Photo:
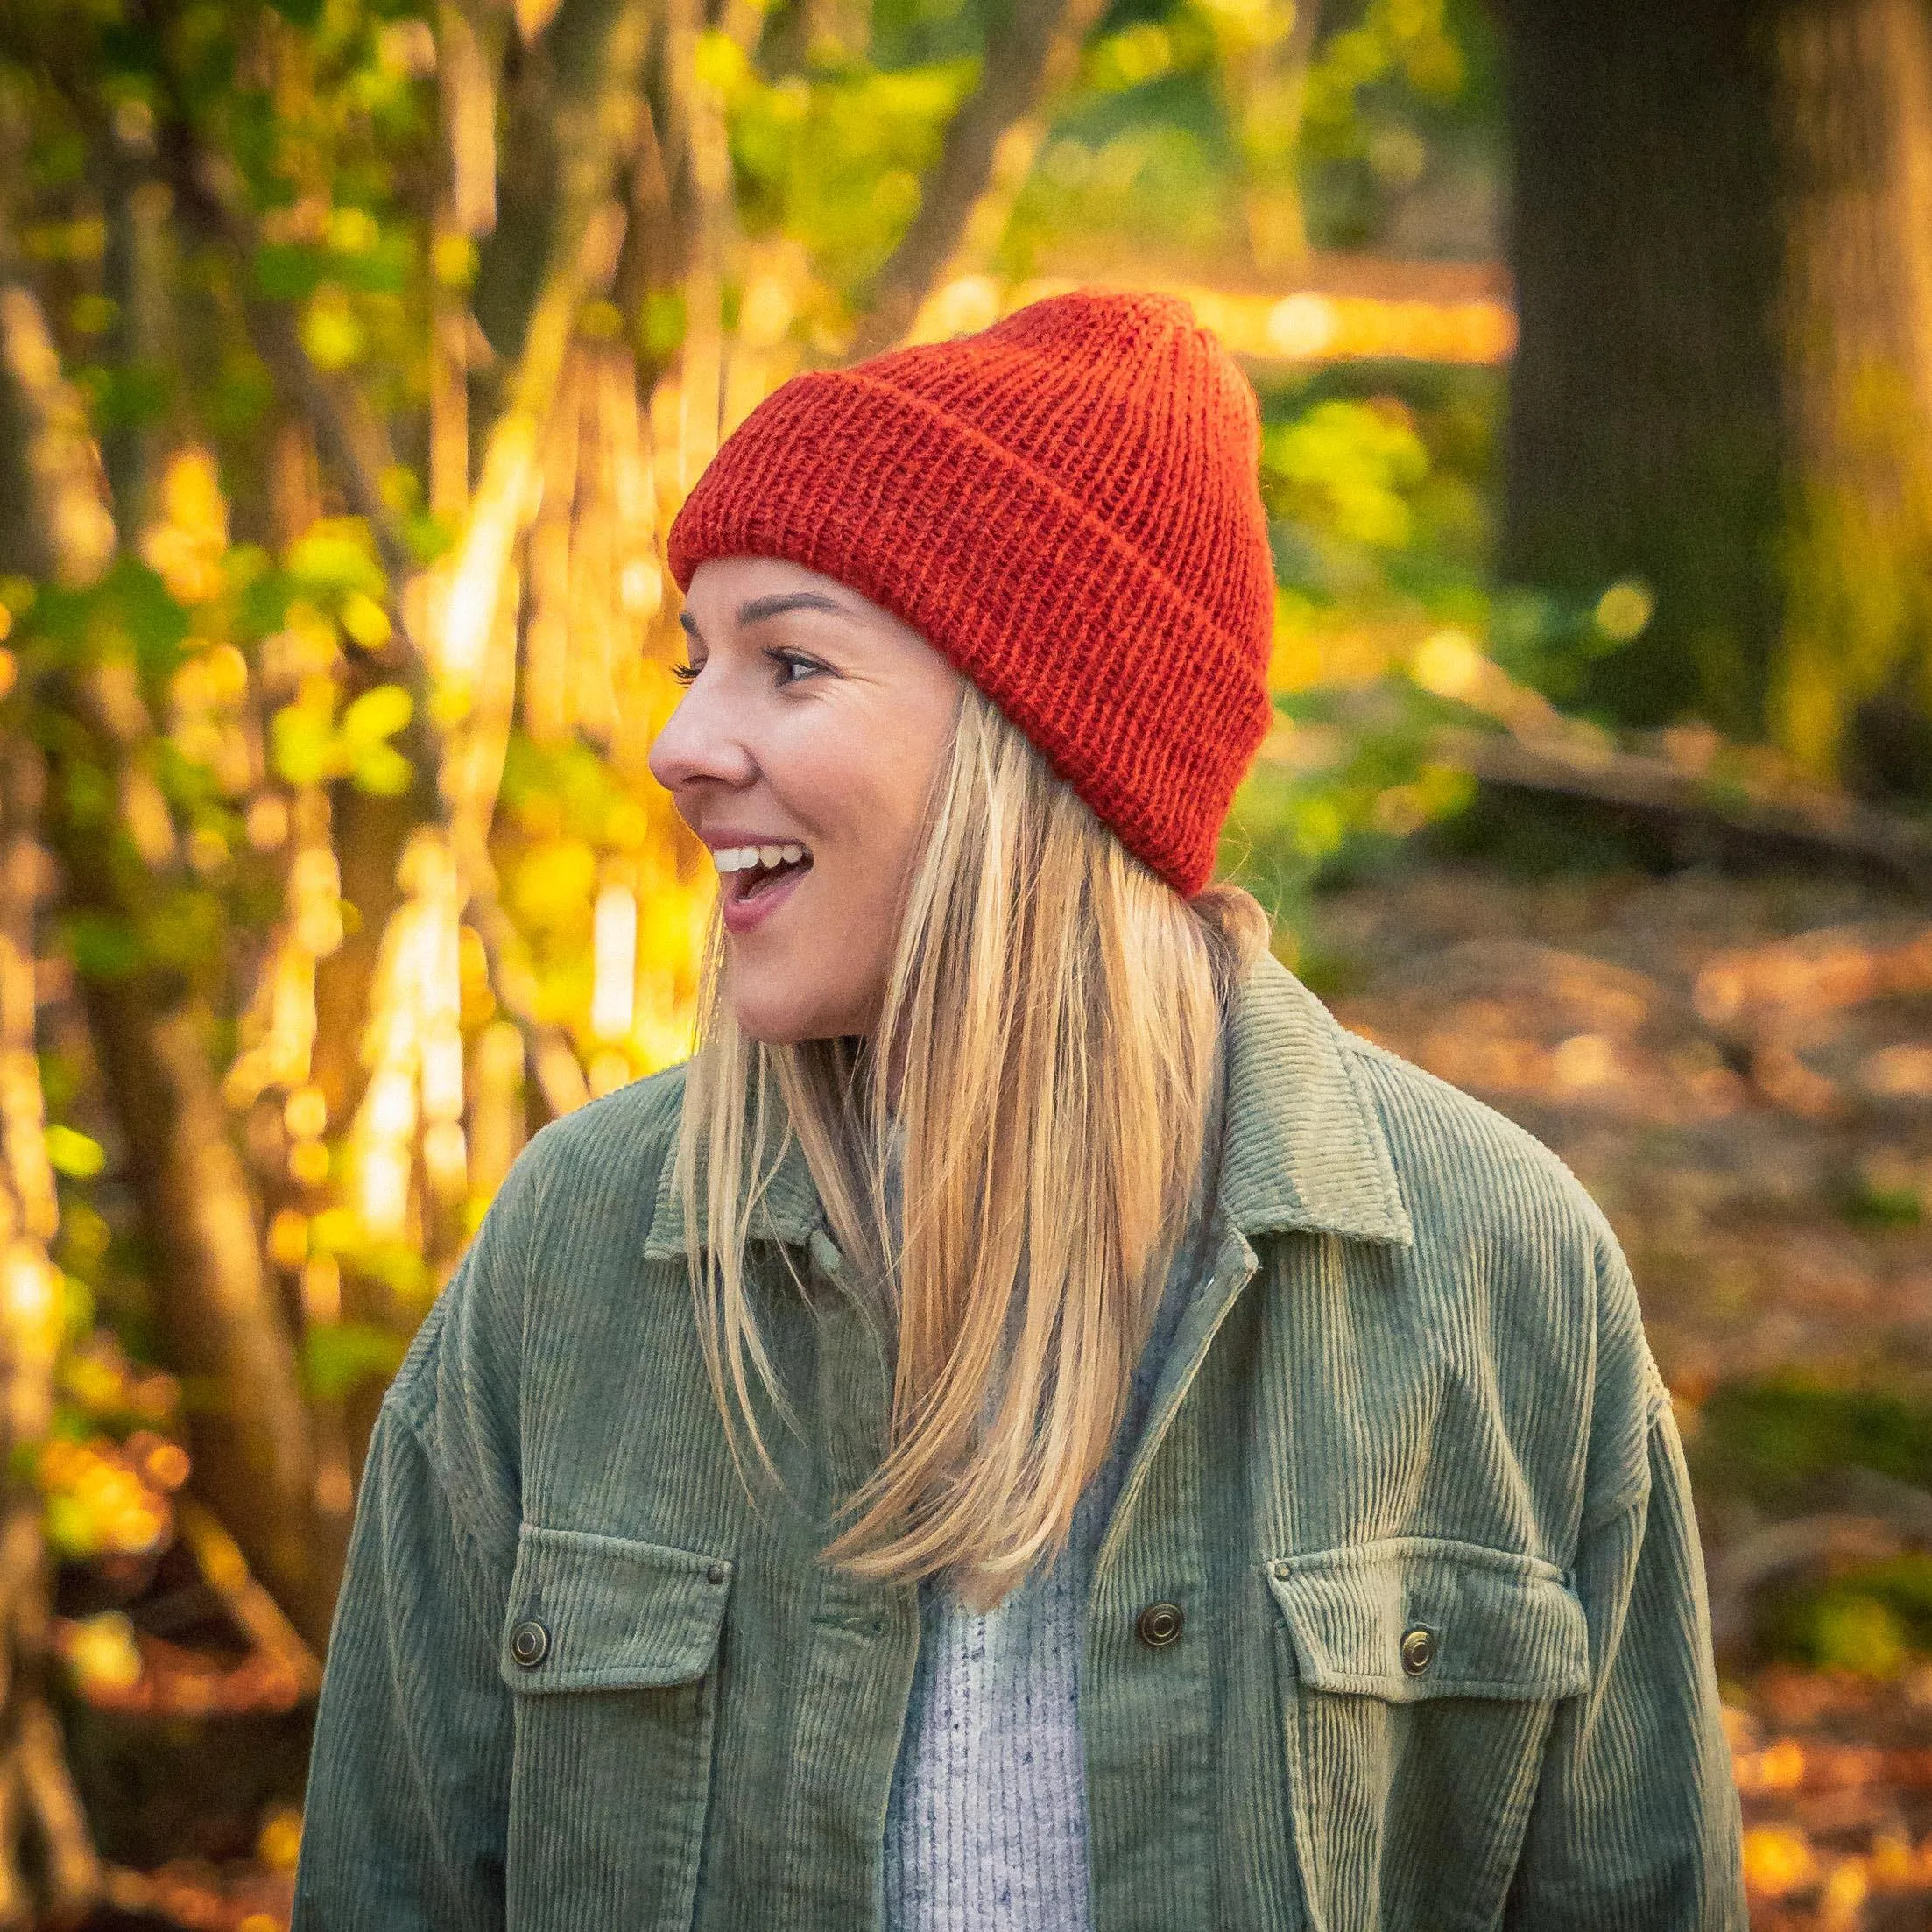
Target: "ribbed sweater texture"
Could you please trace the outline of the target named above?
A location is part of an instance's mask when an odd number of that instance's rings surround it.
[[[1218,1055],[1204,1160],[1111,1452],[1081,1496],[1067,1544],[1050,1568],[1030,1577],[990,1612],[974,1611],[942,1578],[921,1585],[920,1653],[886,1819],[883,1864],[885,1932],[1087,1932],[1091,1924],[1085,1772],[1078,1710],[1082,1639],[1094,1567],[1144,1427],[1159,1374],[1201,1276],[1223,1122]],[[888,1167],[887,1199],[898,1235],[900,1177],[896,1161]]]

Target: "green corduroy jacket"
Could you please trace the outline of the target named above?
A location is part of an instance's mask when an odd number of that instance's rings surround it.
[[[1095,1570],[1080,1680],[1095,1932],[1444,1932],[1495,1925],[1650,1932],[1744,1925],[1738,1806],[1718,1715],[1700,1554],[1677,1430],[1611,1229],[1557,1159],[1493,1111],[1342,1029],[1287,970],[1264,957],[1244,983],[1227,1027],[1228,1109],[1213,1258],[1181,1325]],[[557,1121],[525,1152],[390,1392],[372,1443],[319,1716],[297,1892],[296,1931],[862,1932],[880,1923],[882,1832],[920,1638],[916,1590],[854,1583],[818,1562],[836,1504],[875,1467],[886,1445],[888,1351],[848,1286],[802,1157],[788,1153],[758,1210],[752,1258],[766,1333],[801,1426],[774,1443],[786,1491],[751,1500],[736,1473],[697,1345],[670,1164],[683,1089],[676,1068]]]

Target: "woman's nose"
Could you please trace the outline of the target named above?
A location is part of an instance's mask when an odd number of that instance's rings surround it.
[[[688,689],[652,743],[648,761],[653,777],[674,795],[690,786],[708,781],[736,787],[748,783],[757,775],[757,763],[739,733],[732,729],[729,713],[717,696],[703,690],[701,682]]]

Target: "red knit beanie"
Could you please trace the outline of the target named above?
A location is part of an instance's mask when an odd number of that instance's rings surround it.
[[[1020,729],[1125,846],[1188,898],[1210,879],[1216,838],[1234,792],[1267,729],[1273,579],[1257,478],[1258,412],[1246,379],[1178,300],[1081,290],[1027,306],[977,335],[885,353],[846,370],[796,376],[764,401],[723,445],[669,532],[669,566],[681,590],[707,558],[742,554],[786,559],[843,582],[900,617],[953,662]]]

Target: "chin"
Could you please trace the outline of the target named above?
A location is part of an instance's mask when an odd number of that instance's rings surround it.
[[[810,1036],[809,1033],[799,1031],[781,1019],[758,1012],[746,1012],[741,1011],[733,1014],[740,1033],[751,1043],[772,1047],[797,1045]]]
[[[741,1033],[751,1041],[767,1046],[795,1046],[814,1040],[829,1039],[861,1033],[866,1029],[829,1007],[822,1009],[790,1001],[744,998],[732,1000],[732,1016]]]

